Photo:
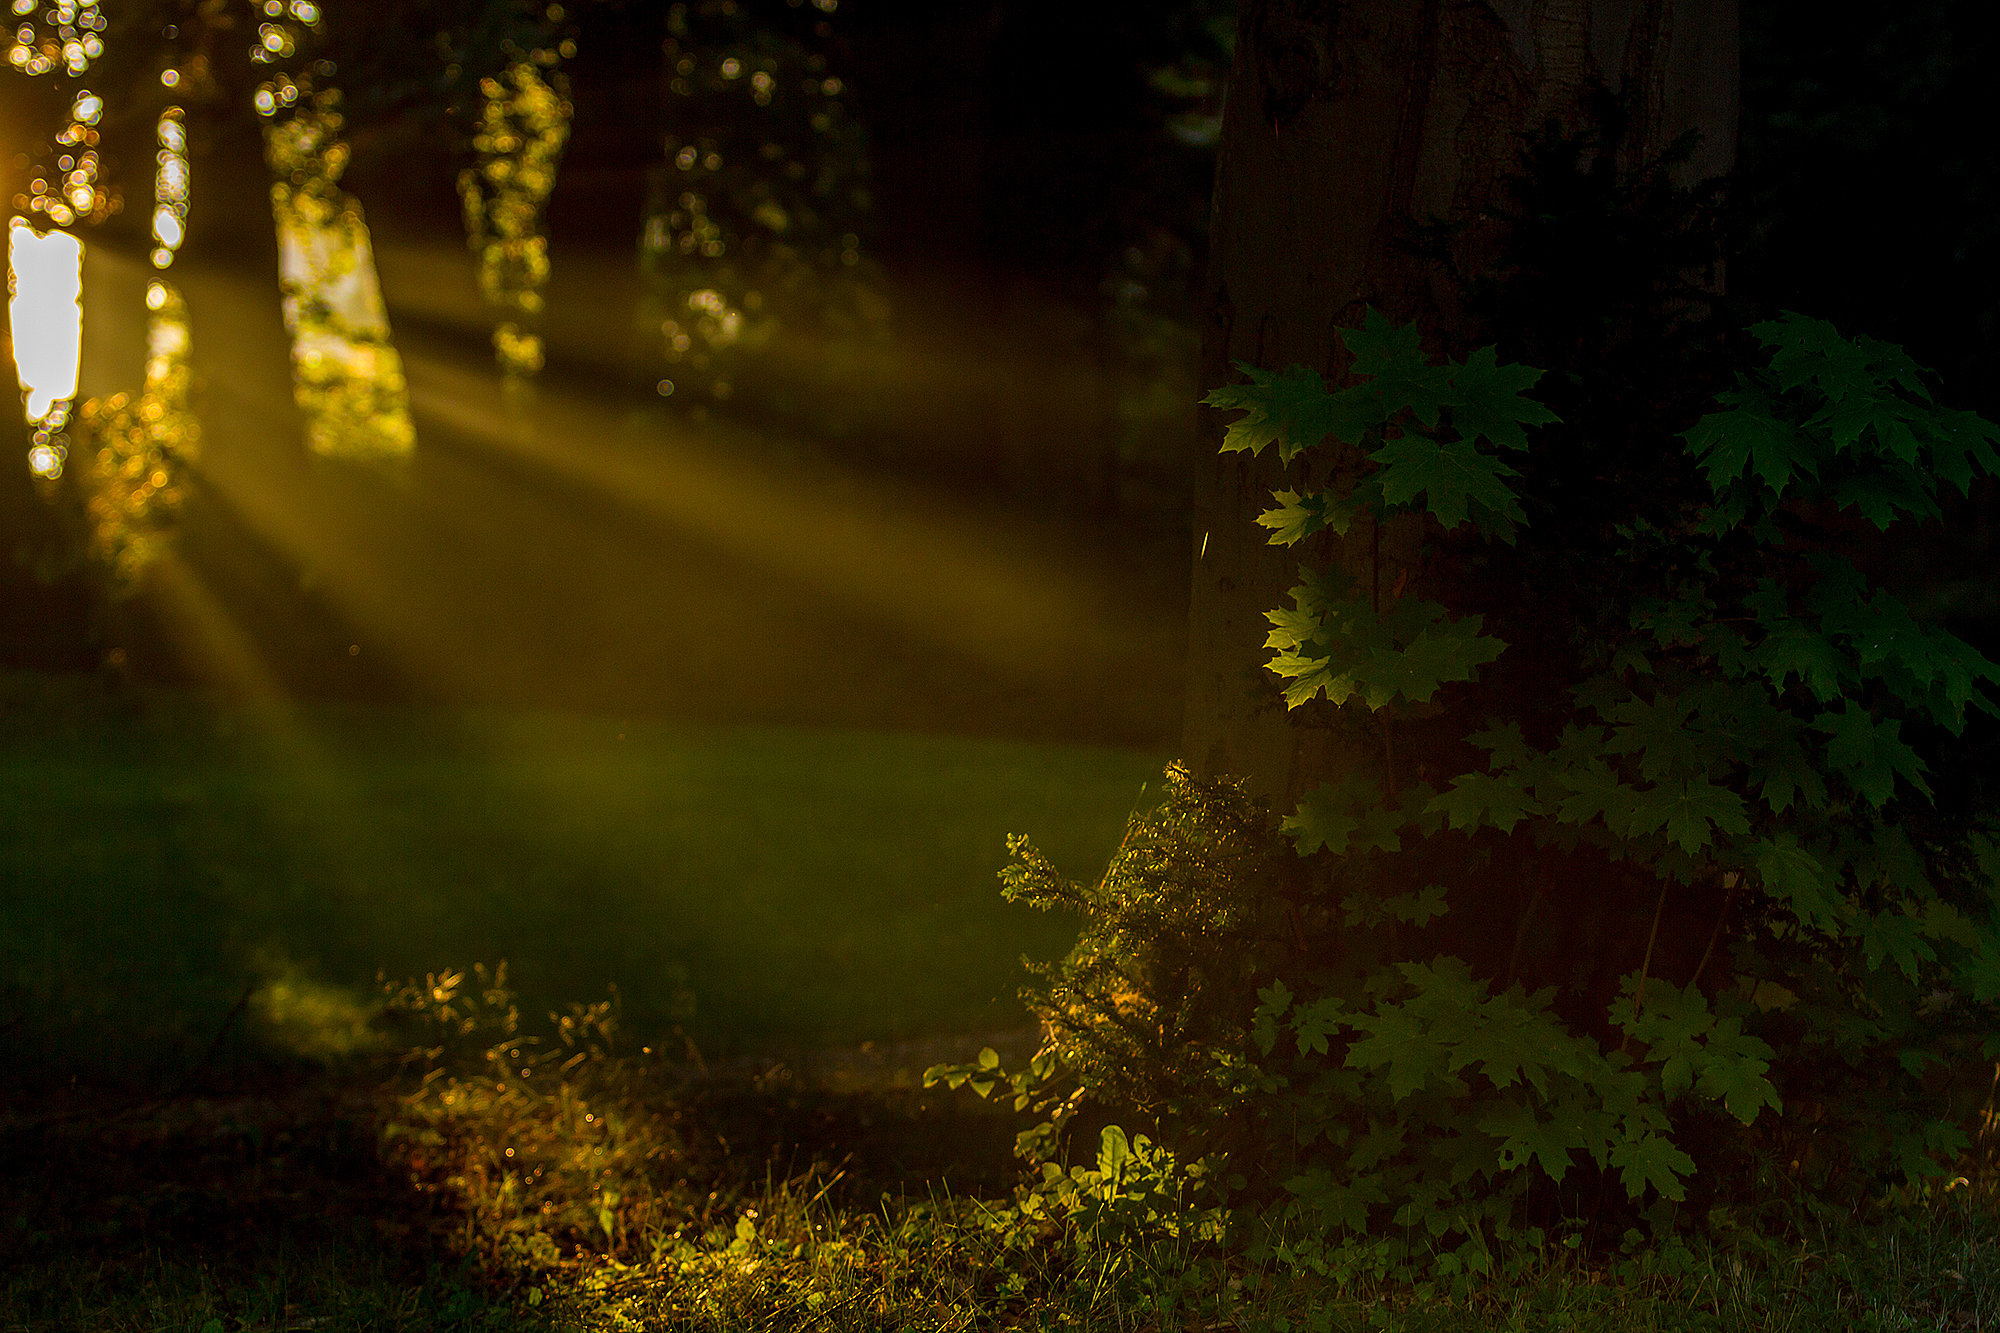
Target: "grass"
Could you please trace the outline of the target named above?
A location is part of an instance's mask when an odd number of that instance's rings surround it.
[[[1347,1287],[1175,1243],[1086,1249],[1059,1227],[1028,1234],[1004,1224],[1007,1120],[983,1104],[900,1088],[840,1093],[768,1064],[723,1075],[664,1058],[610,1054],[583,1023],[540,1055],[493,1027],[411,1066],[385,1060],[250,1095],[190,1097],[130,1114],[102,1102],[0,1120],[0,1329],[246,1333],[250,1330],[684,1330],[688,1333],[991,1329],[1238,1333],[1447,1333],[1804,1333],[1809,1330],[1979,1330],[2000,1319],[2000,1216],[1990,1186],[1886,1203],[1870,1217],[1806,1221],[1788,1238],[1730,1246],[1700,1242],[1584,1261],[1556,1246],[1518,1278],[1458,1299],[1363,1283]]]
[[[1020,1026],[1018,956],[1055,956],[1074,938],[1074,924],[1002,903],[995,880],[1007,832],[1026,831],[1081,874],[1102,866],[1161,756],[1127,750],[915,735],[677,725],[653,721],[324,705],[258,712],[169,695],[109,697],[95,684],[16,677],[0,679],[0,1022],[0,1051],[18,1070],[62,1053],[47,1073],[166,1077],[198,1060],[248,994],[225,1048],[257,1036],[311,1055],[334,1054],[359,1042],[378,969],[397,977],[503,957],[531,1010],[617,986],[632,1026],[682,1025],[710,1055]]]
[[[1990,1177],[1928,1198],[1885,1198],[1868,1216],[1800,1216],[1789,1233],[1581,1258],[1554,1245],[1520,1276],[1457,1299],[1364,1282],[1344,1286],[1174,1240],[1091,1246],[1063,1226],[1024,1227],[1006,1217],[1011,1121],[988,1104],[881,1078],[871,1087],[835,1086],[771,1061],[702,1067],[659,1050],[617,1050],[607,1010],[572,1010],[565,1028],[516,1026],[506,996],[468,980],[454,993],[393,1011],[377,1025],[411,1048],[237,1092],[120,1103],[102,1093],[0,1102],[0,1331],[489,1330],[645,1329],[713,1333],[993,1329],[1237,1333],[1446,1333],[1802,1333],[1807,1330],[1980,1330],[2000,1321],[2000,1211]]]
[[[0,1086],[0,1329],[107,1332],[683,1330],[1082,1329],[1097,1333],[1324,1333],[1384,1329],[1517,1333],[1985,1329],[2000,1324],[2000,1214],[1990,1173],[1936,1197],[1888,1199],[1866,1216],[1800,1216],[1783,1235],[1582,1258],[1553,1246],[1519,1277],[1462,1299],[1324,1280],[1174,1240],[1091,1247],[1072,1230],[1009,1220],[1012,1121],[989,1104],[915,1086],[912,1074],[965,1032],[1018,1024],[1016,955],[1062,949],[1072,926],[1005,907],[993,885],[1005,831],[1028,830],[1063,864],[1087,873],[1103,862],[1159,756],[1101,748],[330,705],[263,714],[174,695],[120,696],[94,684],[0,677],[0,1023],[13,1077]],[[375,969],[406,977],[504,955],[523,1016],[486,974],[381,1011]],[[537,1015],[617,982],[625,1011],[569,1009],[567,1026],[537,1028]],[[803,1053],[829,1042],[929,1036],[839,1058]],[[659,1038],[679,1021],[707,1060]]]

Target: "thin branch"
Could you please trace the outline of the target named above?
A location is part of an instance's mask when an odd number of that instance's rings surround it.
[[[1690,989],[1696,986],[1714,949],[1741,881],[1740,872],[1729,872],[1725,877],[1727,893],[1704,951],[1688,984]]]
[[[1635,997],[1634,1020],[1643,1012],[1646,985],[1650,972],[1650,963],[1657,937],[1657,933],[1670,881],[1663,879],[1653,918],[1646,948],[1642,961],[1641,973]],[[1619,1050],[1623,1052],[1629,1043],[1630,1033],[1629,1028],[1620,1042]]]

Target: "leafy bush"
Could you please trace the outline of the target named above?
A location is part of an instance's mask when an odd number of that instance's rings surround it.
[[[1555,416],[1525,396],[1540,372],[1499,362],[1491,347],[1433,365],[1408,329],[1373,313],[1343,340],[1353,363],[1344,388],[1307,369],[1258,370],[1207,400],[1236,413],[1224,450],[1277,450],[1307,480],[1280,490],[1259,523],[1309,557],[1266,642],[1288,706],[1343,739],[1337,769],[1280,818],[1228,782],[1170,769],[1165,802],[1136,823],[1102,883],[1080,889],[1017,839],[1008,895],[1087,913],[1082,940],[1027,996],[1049,1034],[1041,1061],[1011,1082],[1019,1105],[1049,1113],[1021,1147],[1041,1159],[1086,1099],[1143,1121],[1206,1181],[1232,1185],[1248,1243],[1342,1281],[1402,1274],[1455,1281],[1528,1263],[1560,1231],[1672,1225],[1684,1203],[1755,1210],[1786,1186],[1843,1203],[1948,1171],[1964,1149],[1979,1063],[2000,1058],[2000,871],[1991,806],[1961,782],[1941,809],[1929,775],[1959,762],[1969,713],[1995,714],[2000,668],[1869,580],[1849,554],[1854,527],[1937,517],[1940,481],[1961,490],[2000,468],[2000,427],[1935,404],[1924,375],[1900,350],[1791,313],[1750,329],[1768,354],[1695,423],[1642,506],[1577,516],[1607,542],[1599,577],[1547,591],[1536,581],[1573,530],[1534,531],[1530,432]],[[1565,635],[1515,644],[1507,635],[1550,628],[1543,596],[1562,606]],[[931,1076],[999,1087],[997,1062]]]

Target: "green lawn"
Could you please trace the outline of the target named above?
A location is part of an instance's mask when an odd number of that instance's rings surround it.
[[[1019,955],[1054,956],[1073,938],[1073,925],[1001,902],[996,879],[1007,832],[1028,832],[1073,874],[1099,872],[1164,754],[918,735],[680,725],[650,721],[327,705],[260,711],[171,695],[113,698],[89,682],[0,677],[0,1027],[8,1058],[53,1072],[169,1074],[201,1057],[245,992],[255,992],[223,1048],[241,1055],[253,1042],[339,1048],[381,970],[393,978],[505,958],[526,1006],[544,1008],[620,990],[629,1022],[644,1031],[669,1023],[684,983],[695,1004],[686,1028],[709,1054],[1019,1025]]]

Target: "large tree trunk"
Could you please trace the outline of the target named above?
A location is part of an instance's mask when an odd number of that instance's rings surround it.
[[[1550,124],[1578,132],[1598,110],[1597,89],[1622,97],[1630,125],[1619,150],[1629,164],[1651,159],[1688,129],[1701,131],[1701,146],[1680,171],[1684,182],[1726,172],[1734,155],[1738,78],[1735,0],[1244,0],[1215,191],[1203,367],[1207,386],[1229,383],[1237,360],[1272,369],[1300,363],[1337,376],[1335,329],[1358,326],[1365,306],[1423,328],[1430,352],[1479,342],[1450,273],[1479,274],[1504,241],[1494,215],[1527,134]],[[1197,772],[1244,776],[1254,792],[1287,803],[1342,760],[1337,735],[1286,711],[1264,649],[1265,612],[1280,605],[1294,580],[1297,555],[1267,544],[1255,520],[1280,477],[1276,453],[1219,455],[1223,423],[1205,408],[1197,475],[1185,755]],[[1380,546],[1380,563],[1394,570],[1416,534],[1391,528],[1307,553],[1361,568],[1362,543]],[[1451,222],[1451,269],[1412,250],[1420,225]]]

